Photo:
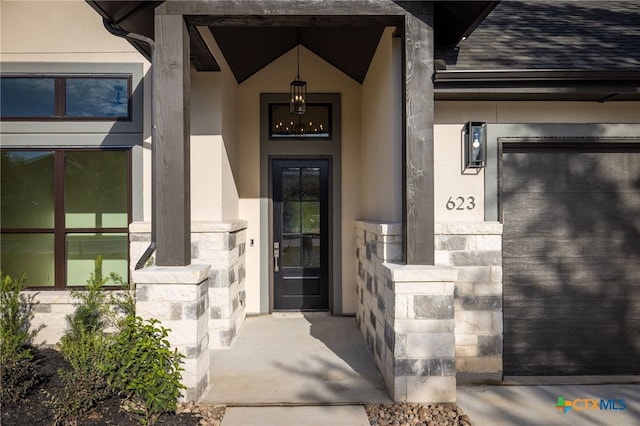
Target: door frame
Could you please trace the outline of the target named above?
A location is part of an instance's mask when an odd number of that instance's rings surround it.
[[[329,266],[329,311],[335,314],[342,314],[342,266],[341,231],[342,227],[341,212],[341,95],[336,93],[316,94],[308,94],[308,102],[331,103],[332,135],[329,140],[269,140],[269,103],[289,103],[289,93],[261,93],[260,98],[260,300],[260,314],[269,314],[273,312],[273,260],[272,243],[273,239],[272,164],[273,159],[291,160],[328,159],[329,163]]]
[[[273,223],[274,219],[273,202],[272,204],[274,187],[273,178],[273,166],[274,162],[283,160],[288,161],[295,161],[316,160],[327,161],[328,171],[327,222],[328,228],[326,238],[328,263],[326,266],[327,270],[326,274],[328,281],[327,285],[328,297],[328,308],[332,313],[331,304],[333,297],[334,290],[333,261],[333,254],[334,250],[333,241],[333,221],[332,196],[333,192],[332,165],[332,156],[269,156],[269,198],[270,202],[269,217],[270,224],[269,229],[269,243],[270,268],[269,272],[270,276],[269,284],[270,306],[270,314],[274,311],[275,294],[274,296],[275,286],[273,259],[273,254],[272,250],[274,235]]]

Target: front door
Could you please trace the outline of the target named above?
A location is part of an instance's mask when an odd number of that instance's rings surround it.
[[[318,160],[273,160],[273,237],[272,248],[274,281],[274,310],[328,310],[329,267],[329,159]]]

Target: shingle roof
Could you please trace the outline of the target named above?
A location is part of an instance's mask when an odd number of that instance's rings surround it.
[[[571,1],[565,0],[531,1],[502,1],[466,40],[461,42],[458,51],[436,52],[436,57],[443,58],[447,61],[447,70],[529,70],[550,69],[579,70],[640,70],[640,1]]]

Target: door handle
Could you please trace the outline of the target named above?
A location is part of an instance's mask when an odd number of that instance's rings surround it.
[[[274,272],[278,272],[279,270],[279,264],[278,260],[280,256],[280,243],[276,241],[274,241],[273,246],[274,266]]]

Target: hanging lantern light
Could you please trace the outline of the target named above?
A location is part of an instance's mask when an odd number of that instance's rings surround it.
[[[290,84],[290,113],[302,115],[306,113],[307,83],[300,78],[300,52],[299,32],[298,34],[297,57],[297,76]]]

